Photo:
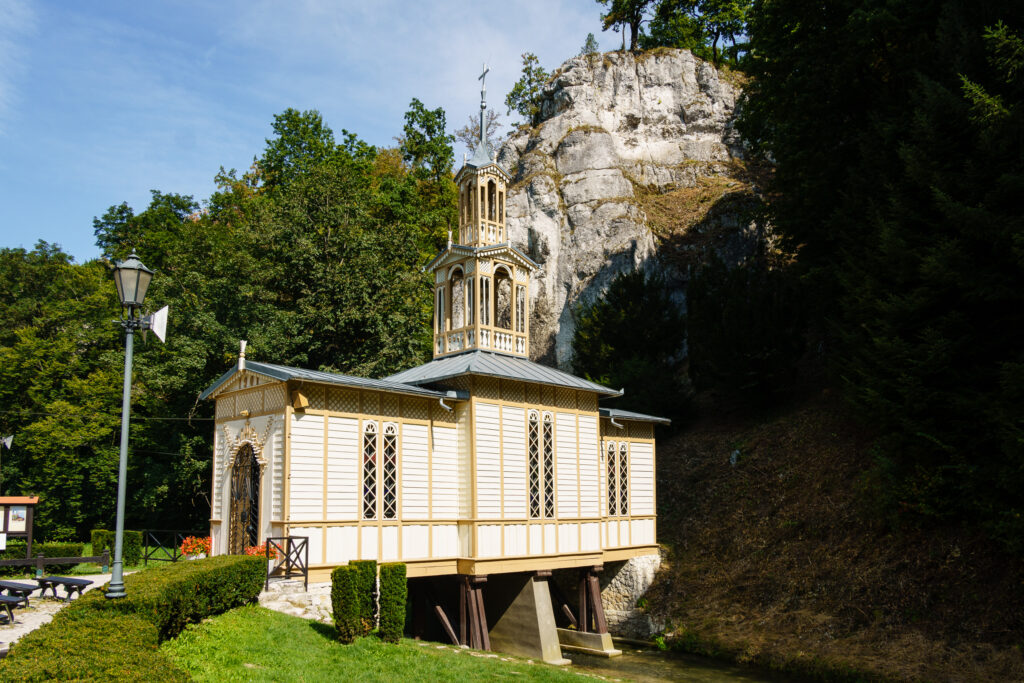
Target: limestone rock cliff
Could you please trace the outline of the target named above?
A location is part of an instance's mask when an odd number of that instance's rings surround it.
[[[575,307],[594,299],[620,271],[656,267],[667,273],[681,299],[686,269],[677,257],[695,248],[693,237],[704,232],[729,251],[746,250],[753,227],[740,211],[710,211],[723,195],[743,195],[748,189],[735,172],[743,152],[732,124],[739,92],[713,66],[682,50],[661,49],[637,54],[619,52],[573,58],[560,67],[544,90],[540,124],[515,131],[500,149],[498,160],[514,177],[508,192],[507,219],[509,239],[543,266],[532,285],[531,346],[534,358],[566,367],[570,364]],[[711,196],[710,204],[701,208],[700,196]]]

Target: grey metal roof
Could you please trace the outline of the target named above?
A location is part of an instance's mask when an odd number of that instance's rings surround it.
[[[491,152],[490,145],[483,141],[480,141],[477,145],[471,158],[466,165],[478,168],[494,163]]]
[[[251,361],[246,361],[245,370],[281,381],[298,380],[364,389],[368,389],[435,398],[453,398],[449,393],[436,391],[408,384],[404,384],[386,379],[381,380],[347,375],[338,373],[311,370]],[[200,395],[200,400],[204,400],[231,378],[238,370],[237,366],[224,374],[212,385]]]
[[[619,396],[622,392],[547,366],[541,365],[522,358],[496,353],[477,350],[435,360],[390,376],[387,381],[411,384],[426,384],[468,374],[483,375],[595,392],[607,396]]]
[[[601,417],[606,417],[616,419],[630,420],[635,421],[650,422],[667,425],[671,425],[671,420],[667,418],[647,415],[618,409],[599,407],[599,413]]]

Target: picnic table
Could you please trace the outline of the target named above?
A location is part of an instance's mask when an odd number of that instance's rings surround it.
[[[35,579],[41,589],[40,597],[45,596],[46,590],[51,590],[54,598],[60,599],[57,593],[57,586],[63,586],[67,595],[63,600],[70,602],[74,593],[76,593],[80,596],[85,588],[94,582],[91,580],[57,576],[44,576]]]
[[[0,596],[5,590],[9,596],[15,597],[24,602],[25,607],[29,607],[29,595],[40,586],[27,583],[14,581],[0,580]]]
[[[6,614],[7,623],[14,623],[13,608],[20,606],[22,600],[21,598],[4,595],[0,595],[0,610],[4,610]],[[4,616],[4,612],[0,612],[0,616]]]

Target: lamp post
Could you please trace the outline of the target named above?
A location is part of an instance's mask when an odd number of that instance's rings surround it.
[[[120,322],[126,331],[124,380],[123,387],[122,412],[115,545],[111,579],[106,595],[107,599],[125,597],[122,557],[127,459],[134,332],[144,327],[145,321],[135,315],[143,302],[154,272],[144,266],[134,252],[125,261],[115,264],[114,277],[122,307],[128,311]]]

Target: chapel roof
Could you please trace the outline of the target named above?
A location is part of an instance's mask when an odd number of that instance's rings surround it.
[[[671,420],[667,418],[652,416],[640,413],[613,408],[599,407],[599,416],[615,419],[644,422],[649,422],[666,425],[671,425]]]
[[[450,392],[437,391],[410,384],[404,384],[386,379],[375,379],[355,376],[339,373],[305,369],[246,360],[245,371],[254,373],[279,381],[298,380],[363,389],[377,390],[431,398],[455,398]],[[240,371],[237,366],[229,370],[200,395],[200,401],[210,397],[233,376]]]
[[[386,381],[418,385],[436,382],[464,375],[483,375],[594,392],[606,396],[620,396],[622,392],[547,366],[541,365],[523,358],[485,351],[475,350],[434,360],[387,377]]]
[[[423,267],[424,271],[435,269],[443,263],[444,259],[450,255],[455,259],[467,256],[476,256],[482,258],[497,256],[509,257],[520,265],[532,270],[540,269],[542,267],[521,251],[507,242],[478,246],[471,246],[456,244],[451,244],[443,249],[428,263]]]

